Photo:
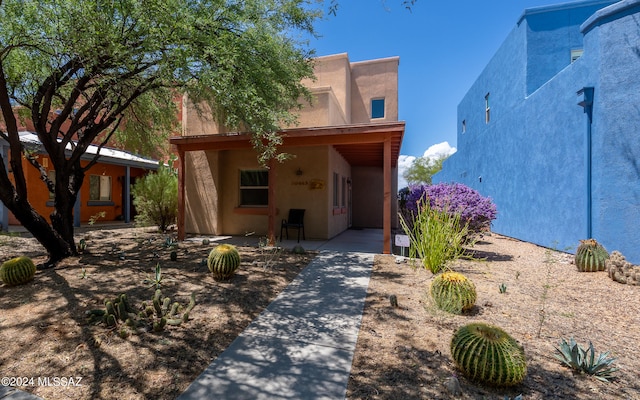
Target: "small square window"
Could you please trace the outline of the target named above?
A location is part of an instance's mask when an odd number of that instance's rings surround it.
[[[371,104],[371,115],[372,119],[380,118],[384,118],[385,116],[385,100],[383,99],[372,99]]]
[[[577,59],[581,57],[583,53],[583,49],[572,49],[571,52],[571,63],[575,62]]]

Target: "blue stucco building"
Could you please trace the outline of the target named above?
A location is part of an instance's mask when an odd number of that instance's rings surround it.
[[[595,238],[610,251],[619,249],[633,264],[640,262],[640,0],[609,1],[587,0],[525,10],[515,26],[458,106],[457,153],[445,161],[442,171],[434,177],[434,182],[460,182],[474,188],[484,195],[492,197],[498,208],[498,217],[492,226],[495,232],[561,250],[575,251],[580,239]]]

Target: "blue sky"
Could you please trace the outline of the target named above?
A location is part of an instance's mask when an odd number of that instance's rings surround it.
[[[337,16],[328,16],[315,26],[320,37],[311,41],[310,46],[315,49],[318,56],[347,52],[351,61],[357,61],[394,56],[400,56],[399,77],[399,119],[406,121],[406,128],[401,154],[407,156],[422,156],[430,146],[447,141],[452,148],[456,146],[457,105],[501,44],[515,26],[524,9],[566,2],[562,0],[418,0],[410,12],[402,7],[402,0],[340,0]]]

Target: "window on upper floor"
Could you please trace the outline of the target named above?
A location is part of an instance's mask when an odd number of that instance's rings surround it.
[[[260,207],[268,205],[268,189],[269,183],[267,170],[240,170],[240,183],[239,187],[240,207]]]
[[[485,122],[487,125],[490,121],[490,104],[489,100],[490,96],[490,93],[487,93],[485,97]]]
[[[570,54],[571,56],[570,60],[571,62],[572,63],[576,61],[577,59],[581,57],[583,53],[583,49],[572,49]]]
[[[466,133],[466,120],[463,120],[461,126],[461,131],[463,134]]]
[[[371,102],[371,118],[373,119],[380,118],[384,118],[385,116],[385,99],[383,98],[380,98],[376,99],[372,99]]]

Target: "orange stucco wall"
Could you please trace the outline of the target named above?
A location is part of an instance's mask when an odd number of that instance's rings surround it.
[[[121,166],[99,163],[91,168],[87,173],[80,192],[81,210],[80,218],[81,222],[88,222],[92,216],[104,211],[106,216],[98,220],[112,221],[120,218],[124,213],[122,200],[124,185],[124,180],[126,168]],[[53,210],[52,199],[50,199],[48,189],[40,179],[40,173],[25,160],[23,160],[23,167],[28,187],[28,201],[37,212],[48,219]],[[89,201],[89,175],[102,175],[111,177],[111,203],[101,202],[97,204]],[[131,168],[130,173],[132,181],[136,178],[146,174],[145,170],[138,168]],[[52,170],[51,161],[45,156],[40,156],[39,162],[48,169]],[[18,225],[21,223],[9,212],[9,225]]]

